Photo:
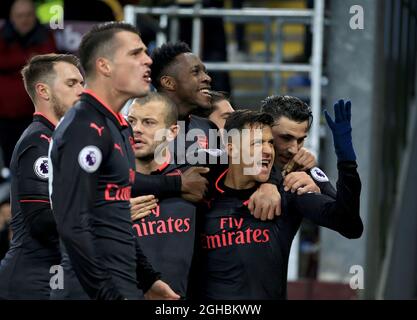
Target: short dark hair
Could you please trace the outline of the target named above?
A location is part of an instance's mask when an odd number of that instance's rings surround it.
[[[35,87],[36,83],[40,82],[44,82],[50,85],[56,75],[54,67],[55,64],[61,62],[65,62],[73,65],[81,71],[81,67],[79,59],[75,55],[69,54],[44,54],[40,55],[33,56],[27,64],[23,68],[21,72],[25,88],[32,101],[35,102],[36,91]]]
[[[171,65],[177,56],[183,53],[190,53],[192,52],[190,48],[187,43],[183,42],[176,42],[174,43],[165,43],[160,47],[154,49],[151,55],[153,62],[151,66],[151,73],[152,83],[154,87],[158,90],[161,86],[160,80],[166,71],[166,68]]]
[[[116,48],[114,44],[114,35],[122,31],[126,31],[134,33],[140,36],[139,32],[133,25],[123,22],[112,21],[99,24],[93,26],[91,30],[84,35],[79,47],[79,55],[82,66],[87,76],[91,74],[94,70],[96,56],[102,55],[111,58],[113,55]]]
[[[226,100],[229,101],[229,95],[224,91],[217,91],[211,90],[210,92],[212,99],[212,104],[214,104],[220,101]]]
[[[229,115],[226,121],[224,129],[228,132],[233,129],[239,130],[240,131],[246,127],[252,127],[257,125],[264,126],[268,126],[272,127],[274,123],[274,120],[272,116],[266,113],[257,111],[247,110],[237,110]]]
[[[270,96],[261,101],[261,106],[260,110],[271,115],[274,119],[274,121],[278,120],[280,117],[284,116],[293,121],[300,122],[308,121],[308,129],[310,128],[313,118],[312,112],[310,106],[298,98],[291,96],[278,96]]]
[[[178,119],[178,113],[177,108],[175,104],[170,98],[163,94],[155,92],[151,92],[146,95],[146,96],[138,98],[135,99],[132,104],[136,102],[141,105],[144,105],[150,102],[155,101],[159,101],[165,104],[165,105],[167,109],[167,113],[165,117],[165,121],[166,125],[170,126],[176,123]]]
[[[229,101],[228,95],[227,92],[223,91],[216,91],[212,90],[210,91],[211,97],[211,104],[212,104],[210,108],[197,108],[192,111],[192,114],[203,118],[208,118],[215,110],[215,104],[219,102],[224,100]]]

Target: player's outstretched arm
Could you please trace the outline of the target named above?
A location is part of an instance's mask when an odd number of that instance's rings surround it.
[[[333,120],[326,111],[325,114],[328,124],[332,131],[335,149],[338,161],[338,170],[339,174],[336,186],[337,188],[336,200],[324,195],[312,194],[307,194],[297,197],[294,202],[296,211],[318,224],[332,229],[340,233],[347,238],[358,238],[362,235],[363,229],[363,225],[360,215],[360,202],[361,182],[357,169],[356,156],[354,151],[352,142],[351,114],[351,104],[349,100],[345,105],[344,100],[340,100],[334,105],[335,113],[335,120]]]

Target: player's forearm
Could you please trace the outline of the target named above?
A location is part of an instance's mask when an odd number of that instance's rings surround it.
[[[315,182],[320,189],[320,192],[334,199],[336,199],[336,190],[330,182],[319,182],[315,181]]]
[[[136,273],[139,287],[145,292],[149,290],[153,283],[161,278],[161,274],[159,272],[155,271],[147,258],[141,249],[138,239],[136,237],[136,252],[137,264]]]
[[[338,209],[343,213],[339,216],[341,229],[340,233],[349,238],[359,238],[363,231],[363,224],[360,215],[360,201],[361,183],[359,175],[357,171],[357,165],[355,161],[343,161],[338,162],[339,178],[337,182],[337,189],[336,202]]]
[[[132,188],[132,196],[134,197],[151,194],[155,195],[157,198],[162,199],[166,197],[172,197],[181,195],[181,177],[179,176],[150,175],[146,175],[136,172],[135,183]]]
[[[294,197],[292,205],[295,205],[295,211],[306,218],[319,225],[336,231],[348,238],[359,238],[363,231],[363,225],[359,213],[360,206],[359,205],[361,185],[360,179],[356,169],[357,166],[355,162],[342,162],[338,164],[339,172],[339,179],[337,183],[337,191],[336,200],[328,196],[321,194],[304,194],[300,196],[288,195]]]

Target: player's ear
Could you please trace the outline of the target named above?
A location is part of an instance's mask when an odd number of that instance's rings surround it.
[[[110,61],[107,59],[103,57],[100,57],[96,59],[96,69],[98,73],[102,74],[107,77],[109,77],[111,72],[111,70]]]
[[[228,142],[227,142],[226,146],[226,150],[229,157],[233,157],[234,152],[234,148],[235,149],[233,145],[230,141]]]
[[[50,100],[50,96],[51,92],[49,87],[47,84],[40,82],[35,84],[35,90],[37,99],[48,100],[46,101]]]
[[[165,75],[160,78],[160,83],[163,89],[170,91],[175,91],[176,87],[176,81],[174,77],[167,75]]]
[[[167,139],[169,142],[174,140],[177,136],[179,132],[180,128],[177,124],[175,124],[170,126],[168,132]]]

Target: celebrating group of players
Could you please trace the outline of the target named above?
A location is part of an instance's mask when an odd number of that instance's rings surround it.
[[[11,166],[12,177],[11,192],[13,238],[10,249],[0,265],[0,299],[196,299],[201,300],[234,299],[285,299],[288,261],[291,243],[304,217],[318,224],[335,230],[347,238],[361,237],[363,227],[359,212],[360,183],[352,141],[350,120],[351,104],[342,100],[335,104],[335,118],[325,115],[333,135],[339,174],[336,191],[322,171],[316,167],[314,156],[302,147],[313,119],[309,106],[295,97],[271,96],[262,101],[260,111],[234,110],[222,94],[211,90],[211,80],[201,60],[182,42],[164,44],[149,55],[139,33],[133,26],[119,21],[96,25],[82,39],[79,50],[79,59],[72,55],[52,54],[34,56],[22,70],[25,87],[35,106],[34,119],[15,146]],[[51,270],[56,265],[62,269],[62,285],[53,286]],[[125,117],[119,112],[128,104]],[[152,83],[157,92],[149,92]]]

